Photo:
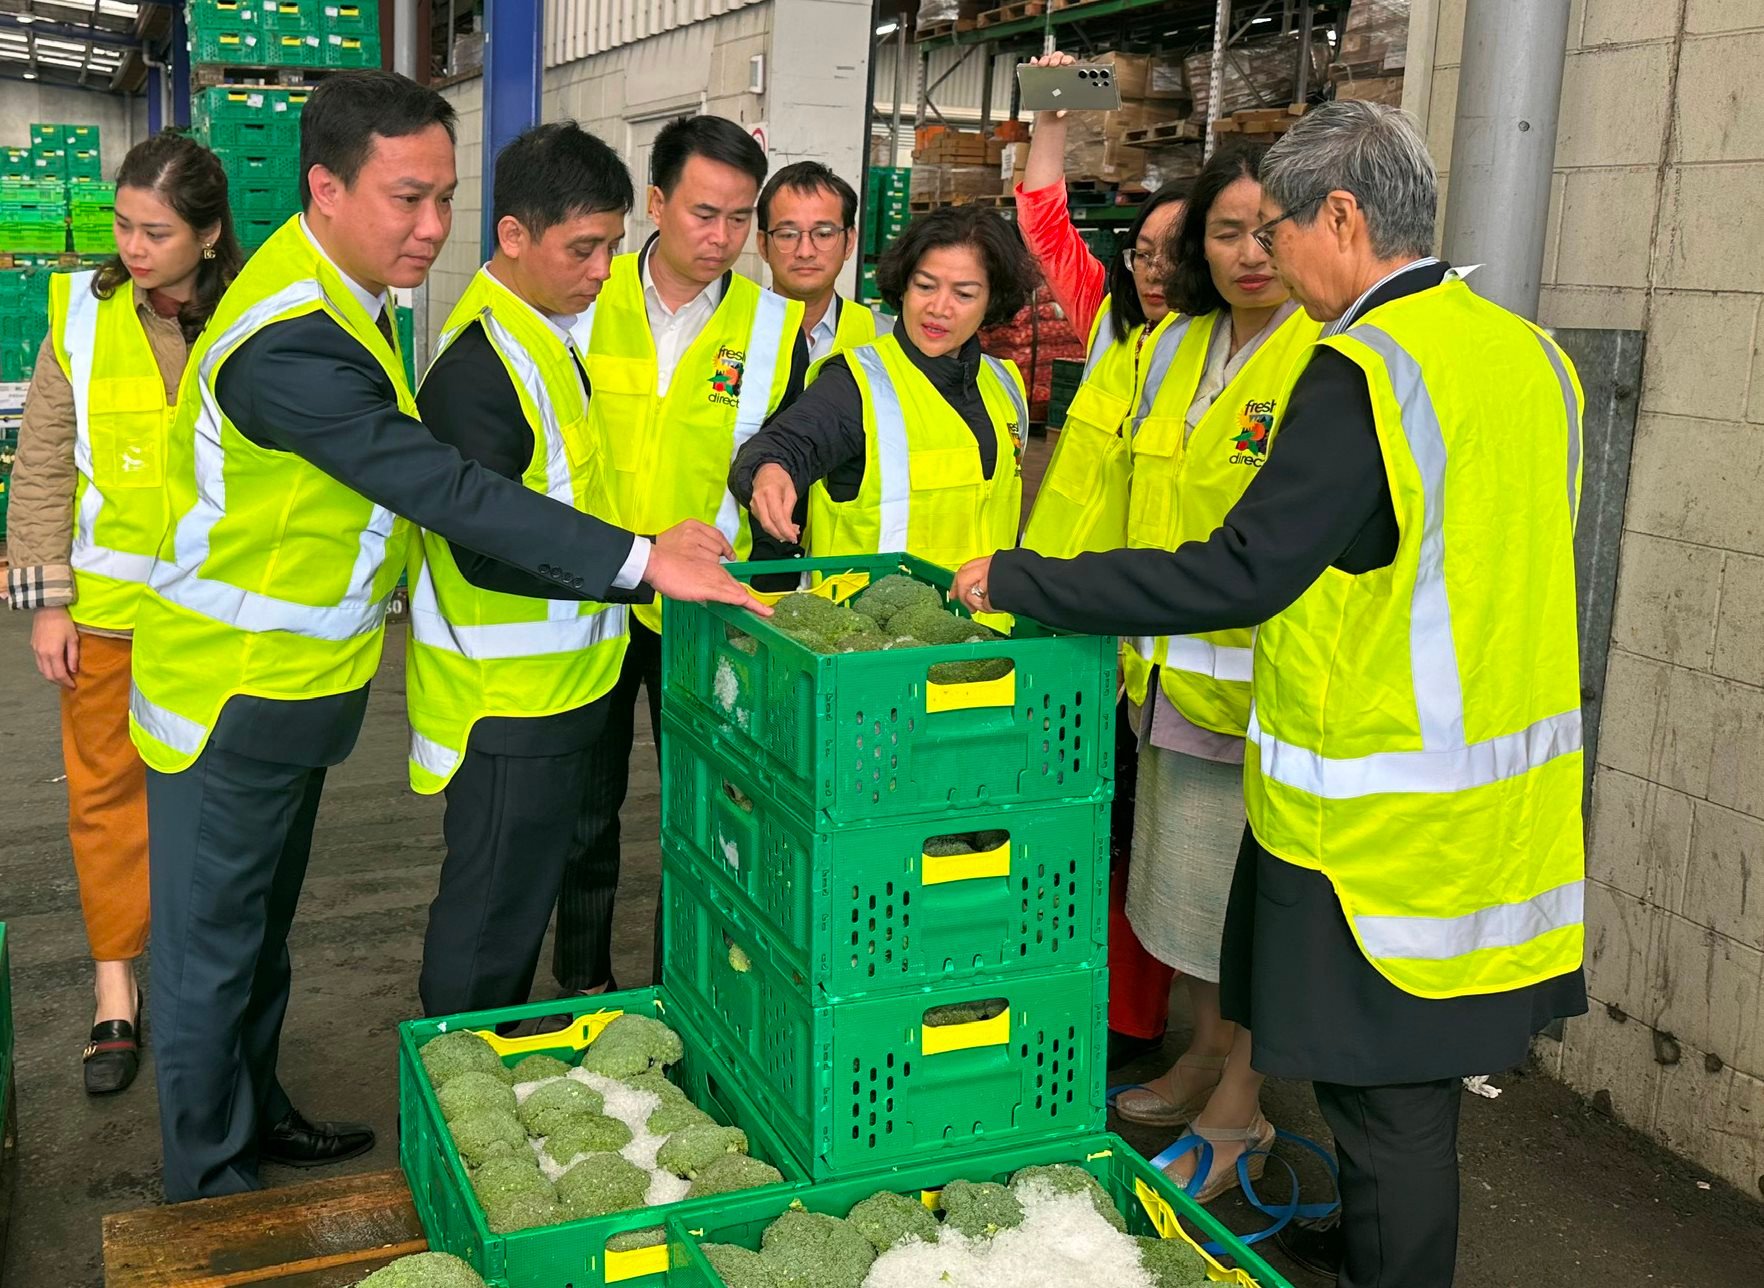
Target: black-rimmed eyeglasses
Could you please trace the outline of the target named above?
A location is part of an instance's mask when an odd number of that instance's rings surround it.
[[[847,230],[833,224],[818,224],[806,231],[813,247],[818,250],[825,250],[833,247]],[[795,251],[804,235],[804,231],[794,227],[783,227],[762,231],[785,251]]]
[[[1275,218],[1252,230],[1251,236],[1266,254],[1273,254],[1273,231],[1280,223],[1301,215],[1309,209],[1321,203],[1329,194],[1324,192],[1302,202]]]

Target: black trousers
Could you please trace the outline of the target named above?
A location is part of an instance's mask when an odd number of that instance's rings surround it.
[[[572,854],[565,866],[557,910],[552,973],[564,990],[581,991],[611,983],[611,917],[620,868],[620,812],[627,794],[639,688],[645,689],[659,757],[661,637],[631,617],[630,641],[618,682],[608,696],[604,728],[591,753]],[[656,956],[659,975],[660,912],[658,903]]]
[[[292,1108],[276,1077],[279,1042],[290,991],[291,966],[286,941],[304,879],[326,769],[273,763],[223,750],[211,742],[194,764],[179,774],[148,772],[152,925],[150,999],[163,1151],[165,1196],[169,1203],[259,1189],[257,1140],[261,1129],[280,1121]]]
[[[1334,1135],[1341,1176],[1344,1257],[1336,1288],[1449,1288],[1453,1280],[1459,1222],[1459,1171],[1457,1149],[1461,1081],[1452,1078],[1408,1085],[1362,1087],[1323,1082],[1314,1084],[1319,1106]]]
[[[444,838],[447,846],[436,897],[431,902],[418,992],[426,1015],[437,1016],[516,1005],[528,999],[546,930],[569,862],[576,855],[578,819],[587,795],[595,752],[590,748],[549,755],[504,755],[469,748],[445,792]],[[609,883],[593,889],[596,916],[606,923],[595,953],[610,972],[610,918],[617,870],[616,853]]]

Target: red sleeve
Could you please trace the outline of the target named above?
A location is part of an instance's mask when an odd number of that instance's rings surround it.
[[[1019,184],[1014,191],[1019,225],[1031,253],[1037,261],[1055,299],[1065,313],[1082,342],[1086,342],[1106,291],[1106,269],[1084,243],[1068,213],[1066,184],[1063,179],[1041,189],[1027,190]]]

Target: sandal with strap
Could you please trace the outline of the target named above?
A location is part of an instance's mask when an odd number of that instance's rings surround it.
[[[1204,1108],[1216,1088],[1227,1061],[1226,1057],[1184,1055],[1177,1060],[1172,1070],[1179,1088],[1184,1088],[1186,1080],[1181,1076],[1184,1069],[1213,1075],[1211,1082],[1187,1095],[1179,1101],[1173,1101],[1161,1090],[1148,1084],[1132,1084],[1109,1088],[1108,1103],[1122,1119],[1136,1124],[1167,1127],[1187,1126]]]
[[[1258,1114],[1258,1122],[1248,1130],[1253,1133],[1259,1126],[1269,1129],[1263,1143],[1237,1158],[1236,1179],[1249,1206],[1273,1219],[1271,1224],[1257,1232],[1236,1235],[1239,1243],[1249,1247],[1281,1233],[1292,1221],[1318,1221],[1340,1211],[1339,1174],[1335,1158],[1316,1142],[1294,1133],[1272,1128]],[[1183,1187],[1197,1202],[1204,1202],[1229,1188],[1229,1182],[1215,1186],[1205,1179],[1212,1169],[1212,1145],[1191,1131],[1149,1162],[1160,1171],[1190,1151],[1200,1150],[1198,1172]],[[1303,1149],[1320,1159],[1328,1173],[1335,1196],[1323,1202],[1302,1203],[1300,1181],[1297,1171],[1286,1159],[1268,1152],[1275,1139]],[[1261,1177],[1268,1159],[1280,1164],[1287,1174],[1290,1188],[1286,1202],[1271,1204],[1259,1197],[1253,1182]],[[1204,1251],[1216,1257],[1232,1256],[1232,1250],[1215,1240],[1199,1244]],[[1236,1139],[1239,1133],[1214,1130],[1211,1136]]]
[[[1183,1185],[1184,1191],[1197,1203],[1203,1205],[1242,1182],[1246,1192],[1252,1183],[1262,1177],[1270,1148],[1276,1137],[1276,1130],[1259,1111],[1248,1128],[1205,1128],[1190,1122],[1187,1132],[1152,1163],[1169,1176],[1168,1166],[1190,1153],[1199,1152],[1194,1173]],[[1239,1143],[1245,1147],[1235,1169],[1214,1169],[1214,1146]]]

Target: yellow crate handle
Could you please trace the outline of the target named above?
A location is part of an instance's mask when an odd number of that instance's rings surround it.
[[[929,714],[950,711],[991,708],[1012,707],[1016,701],[1016,672],[1014,666],[1007,674],[994,680],[962,684],[940,684],[928,681],[926,691],[926,709]]]
[[[922,884],[926,886],[979,878],[1009,876],[1011,864],[1011,841],[1007,838],[1005,842],[991,850],[972,854],[936,856],[922,852]]]
[[[832,575],[820,581],[805,592],[796,590],[778,591],[763,591],[748,587],[755,598],[768,605],[774,605],[790,594],[809,593],[840,604],[868,584],[869,574],[860,572],[851,572]]]
[[[1258,1288],[1255,1279],[1242,1269],[1228,1270],[1198,1244],[1182,1226],[1168,1202],[1142,1178],[1136,1177],[1134,1181],[1136,1196],[1162,1238],[1179,1238],[1197,1252],[1207,1264],[1209,1279],[1214,1282],[1237,1285],[1241,1288]]]
[[[623,1251],[606,1250],[604,1260],[604,1281],[609,1284],[651,1275],[665,1274],[669,1267],[669,1245],[665,1242],[654,1246]]]
[[[490,1030],[477,1030],[478,1034],[501,1056],[522,1055],[545,1051],[565,1044],[580,1051],[590,1045],[607,1025],[624,1013],[622,1010],[610,1009],[583,1015],[563,1030],[537,1034],[522,1038],[503,1037]]]
[[[926,1056],[991,1046],[1007,1045],[1010,1040],[1010,1024],[1011,1012],[1008,1006],[1001,1014],[993,1018],[959,1025],[931,1026],[921,1025],[921,1053]]]

